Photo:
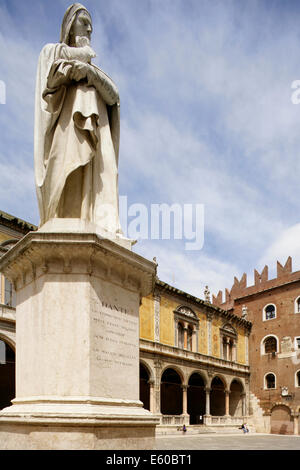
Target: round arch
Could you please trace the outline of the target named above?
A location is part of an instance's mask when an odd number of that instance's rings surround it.
[[[6,336],[1,334],[0,337],[0,410],[11,405],[11,401],[15,396],[15,349],[12,345],[12,341],[6,338]]]
[[[224,390],[229,389],[227,381],[225,377],[221,374],[216,374],[211,378],[210,385],[210,389],[212,384],[212,383],[216,378],[220,379],[224,386]]]
[[[261,355],[264,355],[269,354],[265,352],[265,342],[268,338],[272,338],[272,337],[276,339],[276,353],[279,352],[279,339],[274,333],[266,335],[264,338],[262,338],[260,345],[260,349]]]
[[[300,296],[299,296],[295,299],[294,304],[294,313],[300,313]]]
[[[271,434],[293,434],[293,425],[292,410],[287,404],[279,402],[272,405],[271,410]]]
[[[277,378],[275,373],[271,371],[264,373],[263,384],[263,386],[264,390],[275,389],[277,388]]]
[[[219,375],[215,375],[211,381],[210,388],[210,412],[212,416],[225,416],[225,391],[227,387],[226,381],[223,376]]]
[[[242,393],[245,393],[245,385],[242,379],[238,377],[233,377],[230,382],[229,387],[229,391],[233,382],[237,382],[241,385],[242,389]]]
[[[161,413],[165,415],[178,415],[182,414],[183,408],[182,409],[183,401],[182,378],[179,374],[176,368],[170,367],[166,367],[163,372],[161,376],[161,383],[160,387],[161,391]]]
[[[296,372],[295,370],[295,387],[298,388],[300,387],[300,370],[299,368]],[[300,405],[299,408],[300,410]]]
[[[189,381],[192,375],[197,374],[201,377],[204,382],[205,386],[209,385],[208,384],[208,379],[206,375],[203,371],[197,369],[193,369],[187,376],[187,380],[186,381],[188,385],[189,383]]]
[[[151,376],[151,372],[149,370],[148,365],[145,364],[144,361],[140,361],[139,372],[139,382],[140,386],[139,391],[139,398],[142,403],[143,403],[143,407],[148,410],[150,410],[150,385],[149,381]]]
[[[272,404],[270,408],[270,412],[272,413],[273,409],[278,406],[283,406],[289,409],[289,412],[292,413],[293,409],[286,403],[280,402],[276,402]],[[300,410],[300,405],[299,408]]]
[[[16,345],[14,341],[12,339],[1,332],[0,333],[0,341],[3,341],[8,344],[13,351],[16,352]]]
[[[149,380],[154,380],[154,374],[153,370],[151,366],[147,361],[146,363],[146,360],[140,358],[140,363],[146,370],[148,374],[149,378]]]
[[[244,390],[244,386],[241,380],[237,378],[233,378],[230,384],[230,389],[229,387],[230,392],[229,399],[229,414],[232,416],[243,416],[243,398],[245,394]]]
[[[185,385],[186,383],[185,379],[185,375],[183,371],[176,365],[171,364],[167,364],[162,368],[161,372],[160,381],[162,380],[163,375],[167,369],[171,369],[173,370],[179,375],[181,382],[182,385]]]
[[[206,382],[205,378],[201,372],[197,371],[192,372],[188,378],[187,401],[187,411],[189,415],[190,425],[196,425],[203,424],[203,416],[205,415],[206,397],[206,391],[205,393],[206,386]]]
[[[262,310],[262,319],[263,321],[267,321],[273,319],[275,319],[277,316],[277,309],[276,305],[272,303],[269,303],[265,305]]]

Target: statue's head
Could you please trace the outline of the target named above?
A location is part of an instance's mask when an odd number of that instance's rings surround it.
[[[91,35],[92,29],[92,22],[91,15],[85,7],[79,3],[75,3],[70,6],[65,13],[62,24],[61,29],[60,42],[70,45],[75,45],[74,37],[85,37],[89,39]]]

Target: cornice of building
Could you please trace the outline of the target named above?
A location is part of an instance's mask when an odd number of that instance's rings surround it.
[[[241,325],[250,330],[253,327],[251,322],[236,315],[229,310],[222,309],[221,307],[214,305],[197,297],[193,295],[183,291],[163,281],[156,279],[155,284],[155,290],[165,291],[165,292],[176,295],[188,302],[189,302],[196,306],[201,306],[207,313],[211,313],[220,316],[228,321],[232,321]]]
[[[9,228],[14,230],[24,235],[31,231],[36,231],[38,227],[12,215],[0,210],[0,226],[2,225]]]

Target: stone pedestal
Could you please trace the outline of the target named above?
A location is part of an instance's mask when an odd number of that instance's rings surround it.
[[[39,230],[26,236],[0,259],[0,269],[14,284],[17,295],[16,328],[16,396],[11,407],[4,409],[0,414],[0,449],[152,449],[157,421],[150,412],[144,410],[139,398],[139,306],[141,297],[150,293],[153,285],[156,265],[124,247],[124,241],[118,243],[87,232],[50,232]]]

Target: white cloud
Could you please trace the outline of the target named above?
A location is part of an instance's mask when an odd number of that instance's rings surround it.
[[[121,95],[121,127],[120,180],[121,194],[129,194],[132,202],[153,203],[205,203],[205,245],[199,256],[192,258],[181,251],[183,245],[147,244],[147,248],[161,250],[160,268],[171,281],[173,272],[179,288],[185,285],[196,292],[199,278],[205,285],[205,277],[210,280],[212,292],[232,284],[233,276],[248,269],[250,264],[257,268],[265,253],[277,260],[284,243],[276,244],[277,233],[284,233],[284,227],[296,225],[299,212],[298,186],[300,167],[300,106],[291,105],[291,82],[300,77],[297,21],[286,8],[283,15],[276,16],[276,10],[269,10],[264,2],[250,1],[241,6],[240,2],[204,1],[190,1],[187,9],[185,1],[110,1],[99,1],[86,1],[94,20],[93,46],[98,54],[97,62],[118,84]],[[0,172],[5,175],[0,192],[0,208],[34,222],[37,215],[33,181],[33,114],[36,61],[45,39],[55,42],[59,35],[59,28],[64,10],[68,5],[65,1],[54,0],[51,10],[42,2],[31,1],[29,10],[14,3],[14,15],[0,5],[3,28],[0,37],[0,77],[7,85],[7,105],[0,107],[1,140],[0,145]],[[20,12],[25,14],[21,21],[17,21]],[[293,231],[291,240],[298,235]]]
[[[278,237],[276,239],[267,249],[260,260],[259,264],[260,266],[269,265],[270,269],[271,276],[276,276],[275,271],[275,264],[277,260],[283,265],[284,265],[290,255],[292,260],[293,271],[300,270],[300,223],[297,224],[286,229],[279,233]]]
[[[181,250],[178,245],[167,242],[162,243],[148,242],[141,242],[134,246],[134,251],[149,259],[156,257],[158,265],[158,275],[159,279],[172,285],[195,296],[203,299],[205,286],[208,284],[211,294],[216,294],[219,290],[223,290],[228,284],[232,285],[234,276],[239,272],[238,266],[229,262],[223,262],[216,258],[208,256],[203,252],[199,252],[195,255]]]

